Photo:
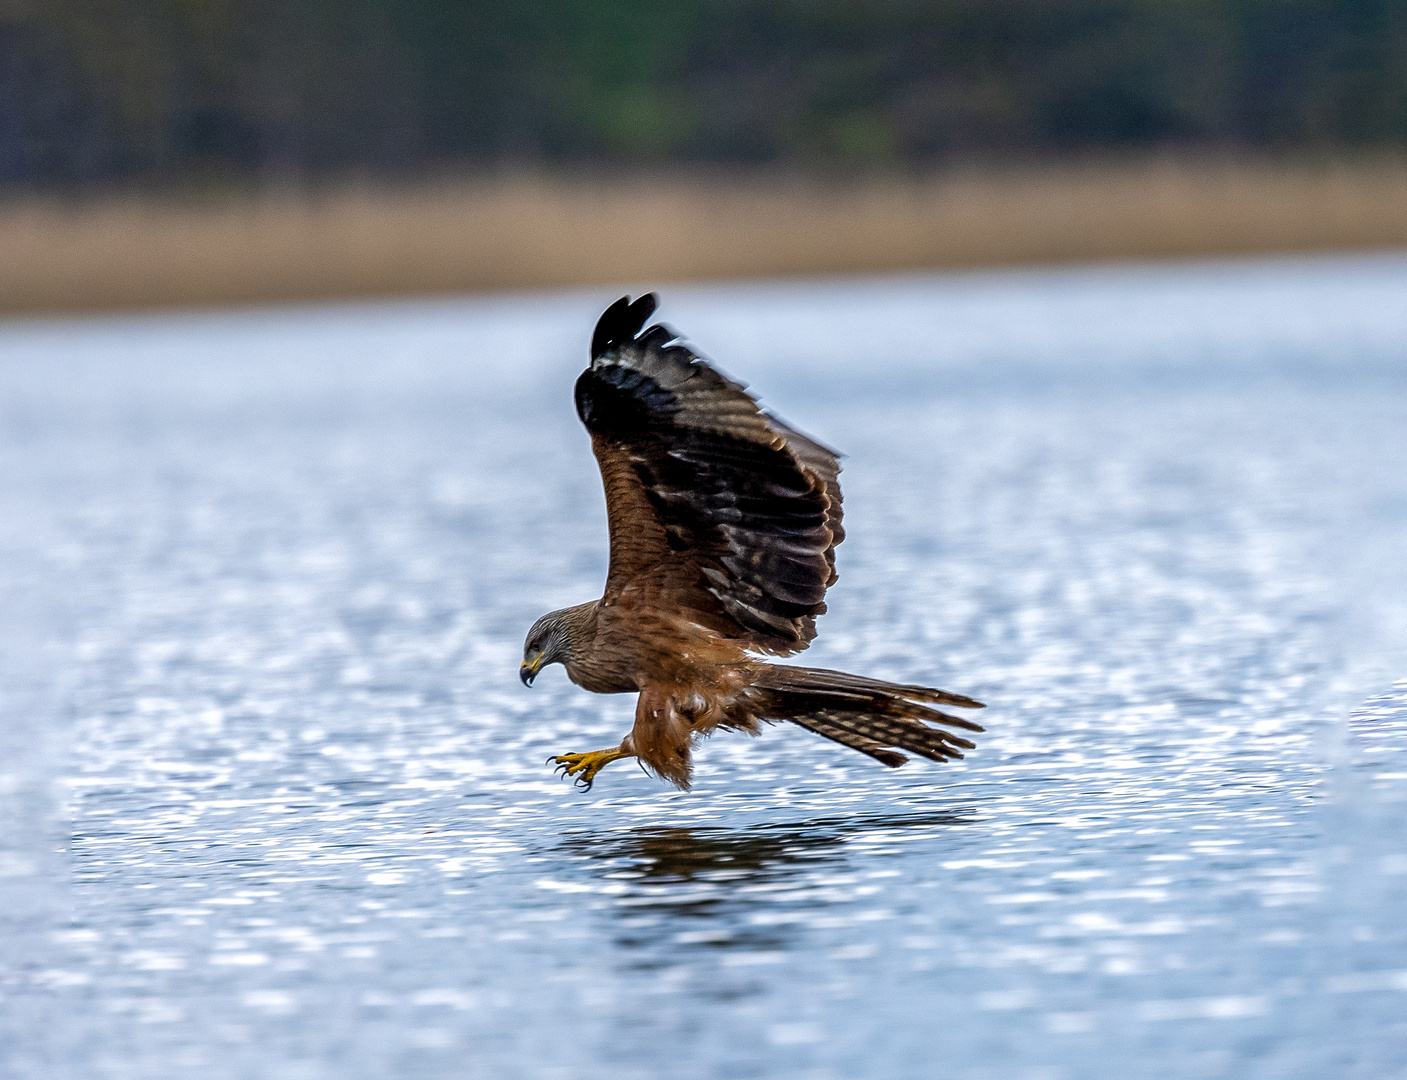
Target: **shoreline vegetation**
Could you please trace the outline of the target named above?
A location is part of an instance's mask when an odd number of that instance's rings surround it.
[[[532,174],[386,185],[351,184],[214,196],[133,194],[77,199],[26,194],[0,204],[0,314],[41,314],[495,291],[618,283],[828,275],[894,271],[1407,247],[1407,158],[1266,159],[1163,156],[1010,166],[971,166],[924,174],[818,179],[773,174],[686,169],[644,176],[559,176]]]

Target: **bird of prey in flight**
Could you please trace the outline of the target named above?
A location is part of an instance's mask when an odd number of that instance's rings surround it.
[[[766,663],[760,656],[787,656],[805,649],[815,636],[815,617],[825,611],[824,593],[836,579],[834,550],[844,537],[837,454],[760,409],[755,399],[681,343],[675,331],[659,323],[644,329],[658,302],[653,293],[607,307],[593,333],[590,365],[575,383],[576,410],[588,431],[604,482],[609,526],[609,569],[602,598],[542,616],[527,633],[520,676],[528,686],[544,666],[561,662],[572,682],[594,693],[639,693],[634,725],[617,747],[548,759],[588,789],[602,766],[631,756],[680,788],[689,787],[693,740],[721,728],[757,734],[763,721],[789,721],[896,768],[908,760],[900,748],[939,763],[975,745],[944,727],[983,731],[976,723],[931,708],[935,704],[980,709],[981,702],[919,685],[899,685],[832,670]]]

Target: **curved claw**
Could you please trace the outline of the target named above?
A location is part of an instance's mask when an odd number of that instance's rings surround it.
[[[555,763],[554,775],[561,776],[570,774],[574,767],[578,766],[579,760],[582,755],[571,754],[549,756],[545,762],[550,765]]]

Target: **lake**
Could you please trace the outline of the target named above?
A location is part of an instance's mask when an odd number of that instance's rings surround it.
[[[665,288],[660,315],[789,422],[844,452],[847,538],[810,662],[977,696],[987,731],[964,762],[890,769],[792,726],[710,739],[696,750],[696,788],[682,794],[622,761],[584,794],[553,775],[546,756],[613,745],[629,727],[634,699],[587,695],[552,667],[528,690],[516,672],[525,630],[541,612],[599,596],[607,555],[601,482],[570,399],[596,314],[621,291],[0,323],[0,671],[0,1072],[14,1078],[847,1078],[1407,1077],[1407,257],[1378,255]]]

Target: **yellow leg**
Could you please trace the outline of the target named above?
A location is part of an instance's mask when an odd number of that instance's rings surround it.
[[[557,773],[575,778],[576,785],[583,790],[589,790],[592,786],[596,774],[606,765],[615,760],[634,755],[617,747],[586,753],[573,753],[547,758],[549,765],[554,763],[558,766]]]

